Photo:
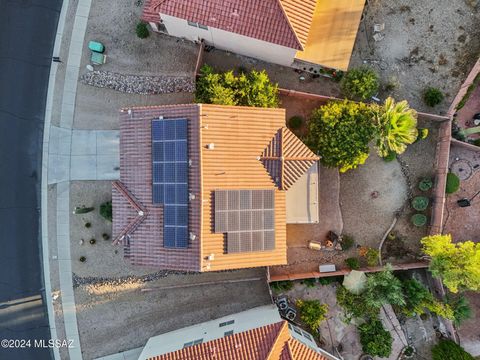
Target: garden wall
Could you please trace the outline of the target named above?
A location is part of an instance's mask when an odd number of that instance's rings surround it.
[[[475,64],[464,82],[460,88],[457,94],[451,104],[449,108],[448,113],[449,116],[453,116],[459,103],[467,93],[468,89],[473,82],[476,77],[480,72],[480,57]]]

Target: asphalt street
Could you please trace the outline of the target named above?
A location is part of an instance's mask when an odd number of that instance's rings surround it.
[[[49,74],[56,29],[62,0],[0,0],[0,206],[0,340],[3,340],[0,349],[0,359],[52,359],[52,353],[47,344],[43,345],[39,340],[49,341],[50,337],[46,308],[43,297],[43,279],[41,255],[40,222],[40,193],[42,141],[45,107]],[[10,343],[5,343],[4,339],[10,339]]]

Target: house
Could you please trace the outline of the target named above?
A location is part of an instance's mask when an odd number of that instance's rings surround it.
[[[279,109],[197,104],[190,104],[122,109],[120,115],[120,180],[113,182],[112,192],[113,214],[113,242],[124,246],[124,255],[131,264],[183,271],[213,271],[287,264],[286,237],[287,207],[296,208],[292,218],[297,222],[317,222],[319,217],[312,218],[311,207],[317,207],[317,191],[308,191],[319,157],[310,151],[285,125],[285,109]],[[304,185],[303,198],[286,198],[291,188],[298,194],[303,192],[295,188],[297,181]]]
[[[227,0],[146,0],[142,17],[156,31],[194,41],[204,40],[206,44],[225,50],[277,64],[318,72],[323,67],[341,70],[347,70],[365,4],[365,0]]]
[[[319,347],[309,333],[281,319],[275,305],[267,305],[174,331],[150,338],[140,355],[139,360],[208,360],[212,359],[223,360],[315,360],[339,360]]]

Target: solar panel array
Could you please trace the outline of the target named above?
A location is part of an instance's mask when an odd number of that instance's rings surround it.
[[[152,123],[152,172],[153,176],[152,199],[153,204],[163,204],[164,212],[163,225],[164,227],[163,236],[164,247],[183,248],[188,247],[188,144],[187,140],[188,130],[188,123],[186,119],[154,119]]]
[[[274,190],[216,190],[214,194],[215,208],[215,233],[226,233],[227,247],[227,252],[232,253],[271,250],[275,249],[274,196]]]

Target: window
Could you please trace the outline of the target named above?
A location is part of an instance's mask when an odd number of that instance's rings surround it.
[[[297,327],[293,327],[293,329],[297,334],[302,335],[302,332]]]
[[[198,339],[190,342],[184,343],[183,349],[184,348],[200,344],[203,342],[203,337],[202,339]]]
[[[193,27],[197,27],[204,30],[208,30],[208,27],[199,23],[190,21],[187,21],[188,25]]]
[[[219,327],[223,327],[229,325],[234,324],[235,321],[233,320],[228,320],[230,321],[223,322],[219,324]]]
[[[312,338],[310,334],[304,331],[302,331],[304,337],[311,341],[312,341]]]
[[[224,333],[224,337],[226,337],[232,335],[233,335],[234,331],[233,330],[229,330],[231,331],[228,331]]]

